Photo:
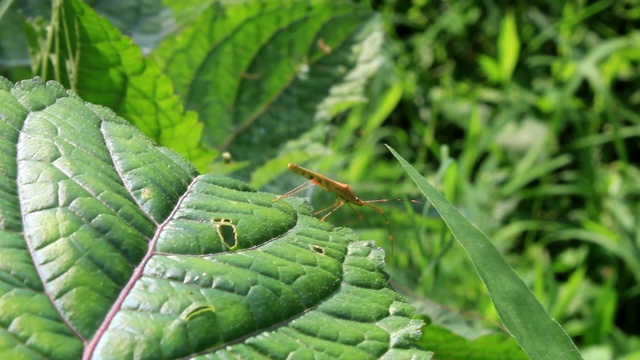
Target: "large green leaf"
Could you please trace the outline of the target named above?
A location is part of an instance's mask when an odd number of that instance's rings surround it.
[[[298,138],[356,103],[365,103],[364,89],[367,82],[385,59],[382,49],[383,31],[380,17],[367,8],[344,1],[313,0],[309,1],[282,0],[253,2],[222,1],[198,8],[201,12],[179,32],[168,37],[151,55],[173,82],[176,90],[184,99],[186,108],[198,112],[204,124],[203,140],[209,146],[230,151],[235,159],[250,161],[257,165],[272,158],[282,150],[287,141]],[[319,131],[313,141],[325,143],[326,131]]]
[[[421,322],[410,318],[414,310],[389,287],[383,268],[383,251],[367,241],[358,241],[350,230],[335,228],[309,215],[310,207],[295,199],[273,202],[274,194],[262,193],[235,179],[210,175],[198,175],[194,167],[172,151],[154,145],[146,136],[108,109],[85,102],[55,82],[25,81],[14,85],[0,77],[0,299],[0,358],[147,358],[222,357],[321,358],[426,358],[430,355],[413,348]]]
[[[208,168],[216,153],[202,148],[230,151],[234,160],[250,164],[252,170],[281,154],[296,152],[311,146],[325,147],[329,120],[355,105],[366,103],[365,89],[368,82],[389,56],[383,51],[383,30],[380,16],[366,7],[345,1],[316,0],[301,2],[296,0],[236,1],[164,1],[162,5],[153,0],[144,11],[161,15],[155,23],[142,11],[136,11],[138,3],[127,1],[91,1],[113,24],[79,0],[54,0],[50,24],[45,28],[33,25],[29,32],[33,61],[38,75],[45,79],[57,80],[88,101],[109,107],[159,144],[174,149],[191,161],[201,170]],[[138,40],[138,45],[122,33],[122,29]],[[168,34],[156,49],[154,43]]]

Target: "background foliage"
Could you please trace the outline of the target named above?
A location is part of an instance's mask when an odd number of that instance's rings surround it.
[[[387,139],[402,153],[414,153],[416,164],[423,164],[422,173],[436,172],[435,166],[454,161],[439,177],[442,191],[507,254],[512,264],[551,313],[580,345],[586,358],[619,358],[628,353],[638,357],[638,259],[637,155],[638,113],[638,34],[634,27],[640,9],[634,2],[538,2],[515,6],[466,1],[452,2],[371,2],[389,18],[389,32],[404,91],[403,96],[387,124],[396,135]],[[425,224],[424,252],[413,242],[407,253],[389,260],[401,269],[430,267],[431,273],[401,270],[393,275],[402,286],[448,307],[468,309],[486,319],[494,319],[491,308],[472,275],[459,270],[469,268],[455,247],[449,248],[448,234],[439,232],[439,224]],[[431,261],[410,254],[427,254]]]
[[[124,70],[109,75],[109,89],[126,88],[122,80],[141,75],[139,93],[106,97],[103,78],[72,77],[63,67],[77,50],[63,38],[37,44],[51,16],[49,1],[20,4],[4,1],[0,49],[2,75],[14,81],[38,75],[58,80],[88,100],[110,106],[159,143],[183,153],[203,171],[232,174],[261,189],[282,193],[303,181],[284,169],[291,160],[350,184],[361,198],[417,198],[419,194],[381,144],[389,143],[433,183],[491,239],[556,320],[567,330],[587,358],[602,359],[640,356],[639,324],[640,274],[637,138],[640,133],[638,78],[639,34],[636,29],[640,7],[635,1],[537,1],[515,5],[500,2],[391,0],[363,2],[355,7],[359,22],[350,22],[354,7],[346,2],[318,10],[316,27],[306,21],[290,39],[277,30],[283,5],[293,19],[299,2],[263,2],[260,11],[274,11],[273,19],[244,34],[218,18],[225,2],[108,2],[87,2],[119,29],[104,28],[103,36],[119,46],[120,57],[105,65]],[[387,268],[395,288],[410,299],[431,325],[422,341],[425,349],[434,349],[452,333],[473,343],[501,333],[498,317],[466,254],[458,247],[431,208],[400,202],[382,204],[390,219],[395,240],[394,256],[387,258]],[[383,217],[364,210],[364,221],[348,223],[364,238],[377,239],[378,245],[390,250]],[[144,114],[122,115],[140,96],[169,123],[145,130]],[[37,48],[68,49],[64,62],[38,57]],[[331,205],[333,197],[316,191],[309,194],[316,209]],[[346,209],[330,217],[336,225],[353,218]],[[266,46],[256,39],[261,34],[270,40]],[[319,2],[307,1],[299,13]],[[224,47],[229,44],[248,43],[247,47]],[[16,13],[27,19],[26,33],[20,19]],[[162,86],[150,88],[149,77]],[[220,71],[212,74],[204,71],[206,67]],[[205,38],[215,32],[221,38]]]

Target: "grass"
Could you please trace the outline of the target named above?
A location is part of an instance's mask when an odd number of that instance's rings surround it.
[[[381,143],[389,143],[489,237],[554,318],[563,325],[587,357],[614,358],[637,355],[639,329],[636,320],[639,297],[638,189],[637,139],[639,94],[632,84],[638,79],[638,33],[618,31],[630,27],[630,20],[619,18],[620,10],[612,3],[598,2],[589,6],[570,1],[560,8],[545,2],[515,8],[485,7],[469,1],[441,4],[447,10],[439,12],[434,3],[383,1],[372,4],[384,13],[403,91],[397,107],[383,123],[354,112],[335,122],[332,153],[316,161],[322,170],[351,185],[364,198],[418,198],[416,192],[396,163],[382,150]],[[394,256],[387,259],[395,286],[418,301],[425,298],[492,324],[500,320],[466,255],[453,241],[450,234],[428,203],[423,209],[385,203],[396,237]],[[362,236],[385,240],[383,223],[373,213],[359,223],[350,223]],[[506,20],[514,25],[499,28],[507,34],[497,33],[493,24]],[[377,113],[370,102],[360,113]],[[489,73],[490,69],[506,72],[498,75]],[[621,26],[611,28],[612,18]],[[496,66],[486,65],[489,57]],[[514,57],[518,59],[510,72]]]
[[[259,125],[271,131],[277,128],[279,137],[259,152],[245,144],[230,150],[228,166],[218,161],[211,170],[249,179],[256,188],[281,193],[304,181],[285,169],[290,160],[351,186],[361,199],[399,198],[424,200],[422,194],[383,145],[388,143],[447,198],[463,216],[483,232],[553,318],[561,324],[587,359],[640,358],[640,230],[640,194],[637,139],[640,134],[639,90],[640,33],[636,30],[640,7],[630,2],[539,1],[507,5],[476,1],[362,0],[382,15],[386,39],[384,47],[394,61],[384,62],[367,84],[365,94],[323,109],[324,114],[339,115],[292,140],[287,133],[292,123],[301,124],[320,103],[290,112],[292,105],[332,89],[329,77],[342,67],[302,57],[282,60],[280,54],[263,62],[250,58],[247,63],[266,67],[264,72],[279,80],[298,77],[297,67],[321,65],[320,87],[277,88],[275,98],[250,104],[269,113],[272,99],[284,98],[285,120],[275,117]],[[392,285],[412,301],[431,326],[440,326],[470,339],[490,332],[504,333],[498,313],[466,250],[459,246],[435,209],[426,201],[420,205],[402,201],[380,204],[389,218],[395,240],[395,255],[386,257]],[[184,114],[178,98],[209,106],[219,100],[203,86],[185,91],[203,78],[222,89],[252,81],[250,100],[261,99],[259,95],[272,90],[256,75],[216,84],[218,65],[210,65],[214,72],[205,76],[170,60],[183,48],[164,44],[148,64],[138,48],[114,28],[104,32],[109,41],[129,50],[121,67],[136,75],[139,67],[161,72],[165,91],[175,96],[163,111],[175,111],[167,119],[188,118],[181,131],[170,131],[172,143],[200,147],[193,133],[186,142],[177,135],[197,129],[195,114]],[[374,239],[390,253],[384,218],[371,209],[363,209],[364,220],[348,223],[364,239]],[[23,58],[28,53],[26,45],[20,51],[7,51],[1,55],[20,58],[2,63],[22,65],[0,69],[13,81],[33,76]],[[235,62],[221,55],[216,46],[207,44],[195,55],[214,59],[235,72]],[[227,113],[222,111],[211,116],[200,113],[199,121],[213,124],[218,137],[235,124],[218,125]],[[334,196],[319,191],[306,192],[317,210],[332,204]],[[353,219],[353,212],[341,209],[328,220],[337,225]],[[51,61],[61,67],[77,65],[57,50]],[[151,111],[165,98],[162,92],[147,91]],[[247,42],[238,47],[248,54],[261,53],[264,45]],[[201,12],[198,7],[186,7],[179,26],[193,26],[187,15]],[[79,60],[101,60],[97,45],[84,43],[92,52]],[[2,19],[14,29],[23,29],[17,15]],[[211,7],[207,12],[223,32],[226,26]],[[233,110],[243,110],[230,93],[223,92]],[[105,97],[101,87],[110,82],[97,80],[96,101]],[[186,41],[185,50],[195,50],[188,37],[177,36],[172,42]],[[45,28],[32,21],[32,37]],[[317,58],[341,62],[317,50]],[[207,31],[194,27],[198,40]],[[375,42],[374,30],[362,33]],[[337,58],[352,60],[348,51]],[[206,169],[209,154],[200,157]],[[157,83],[142,77],[141,84]],[[253,172],[251,161],[261,165]],[[258,20],[269,22],[270,18],[257,16]]]

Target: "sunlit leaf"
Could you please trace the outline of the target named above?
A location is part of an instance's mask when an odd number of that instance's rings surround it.
[[[428,358],[428,354],[413,348],[422,322],[410,319],[414,310],[390,287],[383,269],[385,254],[370,241],[359,241],[350,229],[338,229],[310,215],[309,207],[292,198],[274,202],[274,194],[259,192],[243,182],[222,176],[199,175],[193,166],[175,152],[157,146],[133,126],[106,108],[87,103],[55,82],[25,81],[14,85],[0,77],[0,246],[0,353],[6,359],[44,357],[53,359],[96,358],[180,358],[200,355],[212,358],[317,358],[341,356],[351,358]]]

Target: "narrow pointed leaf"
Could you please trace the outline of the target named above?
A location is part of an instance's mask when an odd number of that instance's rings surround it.
[[[465,219],[456,209],[409,164],[393,149],[387,146],[422,192],[440,214],[456,239],[468,253],[481,279],[486,286],[504,325],[531,359],[581,359],[580,354],[568,335],[556,321],[551,317],[526,285],[517,275],[504,259],[495,247],[478,228]]]
[[[506,84],[511,80],[520,52],[520,42],[518,34],[517,25],[515,16],[512,12],[508,12],[503,19],[501,23],[498,41],[498,51],[499,77],[502,82]]]

